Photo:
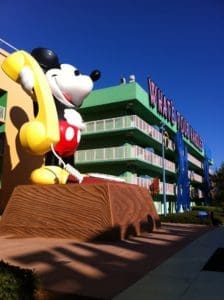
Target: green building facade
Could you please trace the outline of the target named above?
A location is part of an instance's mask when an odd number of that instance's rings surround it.
[[[197,201],[203,200],[204,196],[203,185],[204,187],[204,169],[203,165],[205,158],[205,154],[200,136],[193,130],[185,119],[175,110],[172,102],[165,98],[153,82],[149,80],[149,93],[146,92],[138,83],[134,82],[97,90],[91,93],[84,102],[82,106],[79,110],[86,124],[86,128],[82,133],[81,143],[78,150],[75,155],[75,163],[78,170],[84,173],[103,173],[118,176],[124,179],[129,183],[133,183],[148,188],[154,178],[159,176],[160,182],[160,192],[154,199],[158,213],[163,213],[166,205],[167,212],[175,212],[176,208],[177,192],[178,162],[175,138],[177,132],[181,132],[185,146],[187,150],[187,158],[188,168],[187,172],[189,180],[189,192],[191,205]],[[161,123],[165,129],[164,137],[161,132]],[[164,140],[164,161],[162,157],[162,146]],[[164,204],[163,190],[166,194],[166,203]],[[163,185],[164,173],[166,184]]]

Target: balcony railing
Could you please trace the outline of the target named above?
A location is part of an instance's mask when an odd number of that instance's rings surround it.
[[[124,177],[122,176],[126,181],[126,182],[139,185],[140,186],[149,189],[149,187],[151,184],[153,180],[152,178],[143,177],[139,177],[135,174],[128,174],[128,176],[123,175],[125,176]],[[175,195],[175,188],[174,184],[166,183],[165,186],[165,190],[167,195]],[[163,194],[163,182],[160,182],[159,186],[160,188],[159,194]]]
[[[200,168],[202,169],[203,168],[202,163],[202,162],[197,159],[190,154],[188,152],[188,161]]]
[[[194,172],[189,170],[188,172],[188,176],[191,181],[195,181],[201,183],[203,182],[203,180],[202,176],[199,175]]]
[[[80,150],[76,152],[76,162],[78,163],[98,161],[119,160],[123,160],[138,159],[142,160],[154,166],[158,166],[158,167],[162,168],[162,157],[159,156],[136,145],[125,144],[125,145],[118,147],[113,147],[94,149]],[[175,164],[169,160],[165,159],[165,169],[171,172],[175,173]]]
[[[84,132],[82,133],[88,133],[105,132],[107,131],[123,129],[136,128],[140,130],[151,137],[153,139],[160,143],[162,143],[162,135],[159,131],[137,116],[135,115],[131,115],[129,116],[124,116],[113,118],[86,122],[86,128]],[[175,147],[174,143],[169,138],[167,148],[173,151]]]

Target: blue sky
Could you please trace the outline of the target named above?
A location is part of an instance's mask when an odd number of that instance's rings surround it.
[[[218,0],[119,0],[108,1],[104,0],[35,0],[8,0],[1,3],[1,16],[0,37],[12,44],[17,48],[29,51],[38,46],[48,47],[56,51],[60,57],[61,62],[74,64],[84,73],[89,73],[96,68],[102,70],[102,78],[95,84],[95,89],[117,85],[121,76],[127,77],[131,74],[135,74],[136,81],[147,91],[147,76],[150,75],[166,96],[174,101],[175,107],[201,136],[204,142],[211,149],[216,168],[224,161],[224,5],[224,0]]]

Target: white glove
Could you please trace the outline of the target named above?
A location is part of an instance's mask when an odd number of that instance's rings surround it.
[[[28,67],[23,67],[20,73],[20,82],[23,88],[27,91],[32,92],[32,90],[34,86],[34,80],[33,71]]]
[[[74,126],[77,126],[80,130],[84,130],[85,129],[85,125],[80,114],[75,110],[73,109],[65,109],[64,112],[64,116],[68,123]]]

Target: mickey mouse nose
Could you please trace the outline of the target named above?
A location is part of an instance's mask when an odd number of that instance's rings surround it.
[[[91,72],[90,77],[92,80],[93,81],[97,81],[101,76],[101,72],[99,70],[95,70]]]

